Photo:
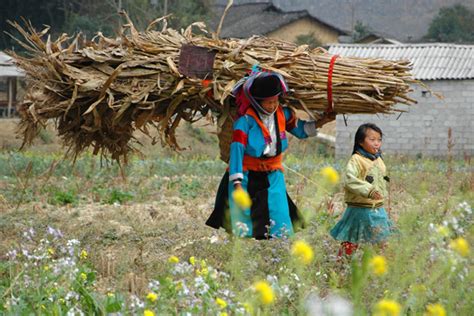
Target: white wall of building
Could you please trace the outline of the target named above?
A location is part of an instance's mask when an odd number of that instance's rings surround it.
[[[336,122],[336,157],[340,158],[347,157],[352,151],[355,132],[360,125],[367,122],[375,123],[382,129],[384,136],[382,148],[385,154],[436,156],[446,156],[448,152],[448,129],[451,128],[454,145],[451,152],[456,155],[474,155],[474,80],[439,80],[424,82],[434,91],[444,95],[443,101],[429,93],[421,93],[426,89],[419,86],[414,86],[414,91],[410,96],[418,101],[418,105],[406,106],[402,105],[398,108],[408,110],[397,119],[398,113],[391,115],[346,115],[347,121],[347,127],[342,116],[338,115]]]

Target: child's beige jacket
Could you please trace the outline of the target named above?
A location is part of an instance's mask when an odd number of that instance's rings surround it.
[[[345,198],[345,202],[350,206],[375,208],[383,206],[384,199],[376,200],[370,198],[373,192],[378,191],[383,197],[387,197],[386,181],[384,178],[386,175],[386,167],[383,161],[380,157],[374,160],[373,161],[359,154],[353,154],[348,163],[346,168],[346,172],[344,178]]]

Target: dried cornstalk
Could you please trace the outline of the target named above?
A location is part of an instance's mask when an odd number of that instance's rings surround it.
[[[27,73],[29,84],[26,96],[20,110],[21,118],[20,129],[25,145],[30,143],[37,134],[39,125],[44,125],[48,119],[56,119],[58,133],[75,157],[87,148],[92,147],[94,152],[117,160],[126,159],[127,153],[133,150],[133,132],[138,129],[149,136],[148,127],[152,126],[158,129],[163,143],[179,149],[174,132],[181,120],[194,121],[211,112],[224,118],[229,112],[231,90],[236,81],[243,77],[254,64],[282,74],[293,91],[286,99],[289,104],[314,116],[328,108],[327,86],[329,65],[332,56],[321,48],[311,50],[306,46],[299,46],[278,40],[256,36],[245,40],[210,38],[203,23],[194,23],[182,32],[166,27],[166,18],[156,19],[145,32],[138,32],[127,16],[128,21],[118,38],[108,38],[98,33],[94,40],[86,42],[78,35],[73,38],[64,35],[53,41],[48,34],[48,29],[38,32],[28,23],[26,30],[16,23],[11,23],[24,37],[24,41],[19,41],[30,54],[26,57],[13,54],[19,66]],[[385,60],[339,57],[335,63],[332,77],[333,109],[336,113],[392,113],[396,103],[412,104],[416,101],[408,97],[410,86],[414,81],[410,73],[411,67],[409,61],[389,61]],[[179,53],[184,43],[208,48],[216,52],[212,82],[208,87],[201,79],[185,77],[178,70]],[[155,31],[150,28],[158,22],[163,22],[162,31]],[[200,36],[192,32],[193,27],[200,29]]]

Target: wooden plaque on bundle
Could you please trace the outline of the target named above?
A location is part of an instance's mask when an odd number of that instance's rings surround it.
[[[213,67],[216,51],[211,50],[208,48],[185,44],[181,48],[179,59],[178,69],[180,73],[188,77],[200,78],[201,79],[207,79],[212,78],[213,71]]]

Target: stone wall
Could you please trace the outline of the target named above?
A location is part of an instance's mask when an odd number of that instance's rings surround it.
[[[414,86],[414,91],[410,96],[418,101],[418,104],[409,107],[402,105],[398,107],[409,111],[405,113],[389,115],[347,115],[347,127],[342,115],[338,115],[336,122],[336,157],[342,158],[351,154],[355,133],[359,125],[368,122],[376,123],[384,133],[382,149],[387,154],[434,156],[446,156],[448,152],[448,129],[452,128],[452,139],[454,143],[452,153],[456,155],[465,155],[472,156],[474,152],[474,80],[438,80],[425,82],[433,91],[443,94],[444,99],[440,100],[420,86]]]

